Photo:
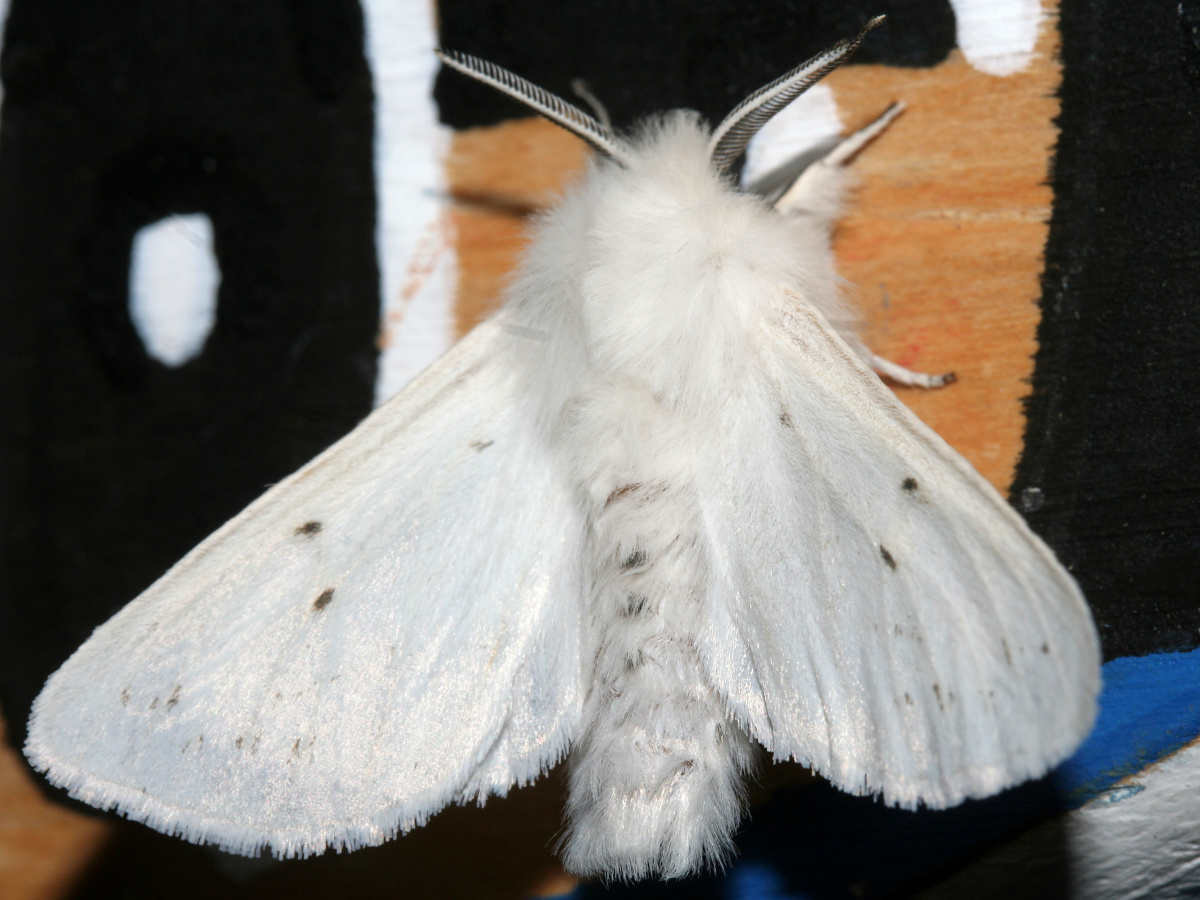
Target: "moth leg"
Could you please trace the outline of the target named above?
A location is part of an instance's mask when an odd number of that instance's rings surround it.
[[[938,388],[954,383],[957,379],[954,371],[936,375],[915,372],[874,353],[863,347],[863,353],[865,360],[873,370],[899,384],[910,387],[933,388]]]
[[[845,138],[829,153],[820,162],[825,165],[832,166],[845,165],[861,150],[885,130],[906,108],[904,101],[896,101],[890,105],[872,122]]]
[[[792,184],[781,192],[774,204],[779,212],[803,211],[824,208],[832,190],[839,190],[842,178],[841,170],[850,161],[869,143],[882,133],[906,107],[902,101],[891,105],[872,122],[840,141],[821,157],[803,170]]]

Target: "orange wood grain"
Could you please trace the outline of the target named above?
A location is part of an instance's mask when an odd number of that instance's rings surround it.
[[[863,183],[834,240],[842,274],[855,286],[865,322],[864,334],[875,351],[906,366],[929,371],[955,370],[960,381],[938,392],[899,388],[899,396],[1003,493],[1010,486],[1026,428],[1021,399],[1028,394],[1039,318],[1040,281],[1052,196],[1048,183],[1049,163],[1056,138],[1057,90],[1061,76],[1054,22],[1044,23],[1034,63],[1026,70],[1001,79],[972,70],[957,49],[941,66],[924,70],[861,66],[838,71],[829,79],[846,120],[853,125],[867,121],[892,99],[903,99],[909,106],[893,127],[854,161]]]

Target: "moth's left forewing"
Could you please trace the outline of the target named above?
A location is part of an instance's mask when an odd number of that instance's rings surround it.
[[[171,833],[249,854],[267,844],[280,856],[370,845],[422,823],[447,803],[485,796],[533,779],[564,754],[580,712],[578,547],[583,530],[568,490],[519,390],[518,359],[530,355],[529,341],[506,330],[504,313],[480,326],[404,391],[335,445],[227,523],[91,637],[50,680],[35,705],[26,751],[36,766],[75,796]]]
[[[1073,580],[1013,510],[960,456],[902,405],[819,314],[801,302],[763,332],[760,374],[723,412],[724,449],[706,506],[712,563],[709,626],[700,643],[712,678],[735,717],[779,759],[795,758],[855,793],[880,793],[891,804],[941,807],[988,794],[1042,773],[1073,750],[1091,728],[1099,682],[1098,640],[1086,604]]]

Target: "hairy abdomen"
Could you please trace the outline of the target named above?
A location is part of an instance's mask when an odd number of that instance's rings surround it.
[[[677,419],[634,385],[608,383],[593,390],[577,405],[571,440],[591,446],[590,471],[582,472],[588,505],[589,533],[585,552],[592,659],[582,736],[572,749],[567,833],[562,853],[568,868],[580,874],[607,872],[629,877],[678,877],[705,866],[719,866],[732,848],[731,836],[743,812],[743,777],[754,757],[747,735],[727,717],[723,703],[707,685],[696,644],[707,592],[708,567],[692,481],[686,470],[673,472],[671,434],[681,437]]]

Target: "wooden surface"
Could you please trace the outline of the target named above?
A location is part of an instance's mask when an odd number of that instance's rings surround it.
[[[853,284],[864,315],[864,334],[873,350],[905,366],[932,372],[955,370],[959,382],[941,391],[898,390],[903,399],[1003,492],[1010,484],[1024,429],[1021,399],[1028,391],[1038,314],[1039,278],[1051,199],[1047,184],[1059,74],[1053,22],[1044,27],[1036,61],[1028,70],[1006,78],[989,77],[971,69],[957,52],[936,68],[906,70],[873,66],[849,67],[829,78],[848,127],[858,126],[897,98],[908,102],[909,110],[854,163],[862,187],[835,237],[841,273]],[[528,214],[552,202],[558,188],[585,164],[588,152],[578,140],[538,118],[458,134],[448,160],[460,270],[457,313],[461,332],[498,303],[505,277],[519,256]],[[546,778],[538,787],[489,806],[486,811],[449,809],[426,828],[383,853],[401,854],[427,870],[454,866],[452,847],[460,842],[499,839],[507,872],[455,873],[447,896],[504,897],[557,894],[571,887],[547,849],[560,813],[558,783]],[[45,801],[13,752],[4,750],[0,755],[0,894],[1,900],[49,900],[62,896],[102,848],[112,827]],[[313,886],[304,877],[267,878],[261,895],[309,896]],[[766,782],[803,779],[804,771],[792,765],[766,773]],[[379,853],[365,850],[362,869],[371,870]],[[534,844],[515,854],[513,841]],[[297,872],[324,871],[305,862]]]

